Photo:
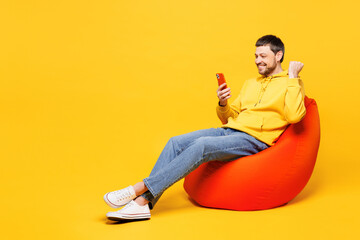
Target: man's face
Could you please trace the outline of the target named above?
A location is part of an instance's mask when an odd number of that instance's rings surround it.
[[[272,52],[269,45],[265,45],[267,46],[260,46],[256,48],[255,57],[255,64],[257,65],[259,74],[267,76],[273,72],[277,65],[276,60],[275,54]]]

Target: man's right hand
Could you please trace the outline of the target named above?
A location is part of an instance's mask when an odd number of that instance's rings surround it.
[[[221,84],[217,90],[217,95],[219,99],[219,104],[222,106],[226,106],[227,104],[227,98],[228,100],[231,96],[231,92],[230,88],[226,88],[226,83]]]

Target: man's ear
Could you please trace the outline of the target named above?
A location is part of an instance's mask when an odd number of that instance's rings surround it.
[[[280,61],[283,56],[283,52],[282,51],[278,51],[275,56],[276,58],[277,63],[279,61]]]

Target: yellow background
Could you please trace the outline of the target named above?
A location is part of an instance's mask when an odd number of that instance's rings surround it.
[[[0,239],[289,239],[354,239],[358,237],[360,189],[358,147],[359,125],[359,37],[359,5],[356,0],[298,1],[204,1],[185,0],[181,1],[125,1],[121,0],[83,1],[29,1],[1,0],[0,5],[0,118],[1,197]],[[183,189],[182,180],[167,191],[152,212],[152,220],[119,225],[107,222],[105,212],[114,210],[105,205],[102,198],[103,194],[135,183],[148,175],[163,147],[171,136],[220,125],[215,112],[217,82],[214,73],[223,71],[234,96],[238,94],[244,81],[257,75],[254,59],[255,41],[264,34],[276,34],[285,44],[284,70],[291,60],[301,61],[306,65],[301,73],[307,95],[317,101],[321,119],[321,143],[316,166],[313,175],[305,189],[285,207],[265,211],[241,212],[201,208],[192,204]]]

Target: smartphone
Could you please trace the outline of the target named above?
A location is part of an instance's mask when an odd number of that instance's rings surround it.
[[[222,73],[216,73],[217,81],[218,79],[218,84],[219,86],[223,84],[224,83],[226,83],[224,76],[224,74]],[[225,89],[227,86],[226,84]]]

